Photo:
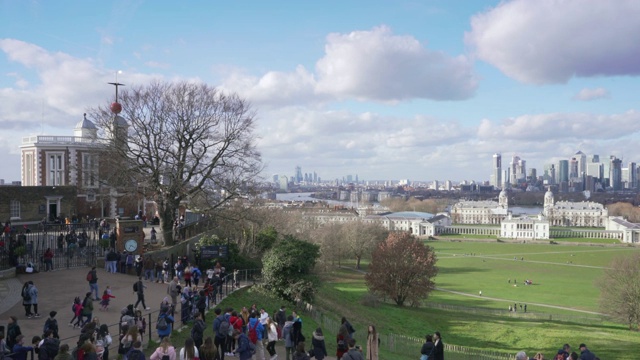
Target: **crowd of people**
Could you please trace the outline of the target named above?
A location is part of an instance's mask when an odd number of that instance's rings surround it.
[[[578,347],[580,353],[572,350],[570,344],[564,344],[563,347],[558,350],[557,353],[550,358],[546,357],[540,352],[538,352],[531,358],[527,356],[526,352],[522,351],[518,352],[515,357],[515,360],[599,360],[600,358],[590,351],[585,343],[581,343]]]

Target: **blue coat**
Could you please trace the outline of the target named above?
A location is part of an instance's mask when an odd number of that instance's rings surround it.
[[[162,314],[158,317],[165,317],[168,327],[164,330],[157,329],[158,335],[160,337],[165,337],[170,335],[172,331],[172,326],[174,322],[174,318],[170,315],[166,314]]]

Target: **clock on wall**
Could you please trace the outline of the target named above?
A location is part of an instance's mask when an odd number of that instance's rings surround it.
[[[126,251],[131,252],[135,252],[138,246],[138,242],[136,240],[132,239],[131,239],[126,241],[124,247]]]

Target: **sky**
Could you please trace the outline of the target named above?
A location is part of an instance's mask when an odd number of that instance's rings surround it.
[[[74,1],[0,0],[0,151],[3,155],[0,178],[8,182],[20,179],[20,145],[23,137],[34,135],[71,135],[86,110],[112,102],[114,87],[106,83],[116,80],[129,86],[158,81],[200,81],[248,99],[256,113],[256,140],[265,165],[265,180],[276,174],[292,176],[297,166],[326,180],[358,175],[360,180],[408,179],[414,181],[449,180],[489,181],[493,153],[502,153],[504,167],[515,154],[541,173],[544,165],[566,159],[579,150],[605,158],[612,154],[628,162],[640,162],[640,40],[640,0],[521,0],[271,1]]]

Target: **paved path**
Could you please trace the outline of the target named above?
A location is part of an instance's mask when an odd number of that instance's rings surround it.
[[[71,312],[71,305],[75,296],[83,297],[90,290],[85,277],[90,268],[83,267],[33,274],[22,274],[15,278],[7,279],[0,279],[0,325],[6,326],[8,317],[12,315],[17,316],[22,333],[29,339],[35,335],[41,336],[43,327],[50,311],[54,310],[58,312],[59,334],[62,342],[74,346],[81,331],[66,325],[73,316]],[[137,299],[131,288],[137,277],[129,275],[108,273],[103,269],[97,269],[99,290],[101,295],[107,285],[111,287],[113,294],[117,298],[111,299],[110,309],[105,312],[99,310],[99,302],[94,302],[94,317],[98,317],[101,323],[110,325],[119,323],[121,309],[129,304],[135,303]],[[21,301],[20,291],[23,283],[29,280],[33,281],[39,292],[38,298],[40,318],[27,319]],[[145,281],[145,299],[154,317],[162,299],[166,296],[167,284]],[[280,360],[284,359],[285,350],[282,342],[278,342],[276,349]],[[213,316],[207,315],[207,327],[211,327]],[[117,327],[109,327],[112,335],[117,333]],[[335,360],[335,357],[326,357],[327,360]],[[240,307],[248,304],[239,304],[233,307]],[[332,336],[328,336],[326,340],[331,342]],[[146,343],[149,336],[145,335],[144,339]],[[117,351],[112,350],[112,355]],[[144,311],[144,315],[150,312]],[[114,341],[117,346],[117,338]]]

